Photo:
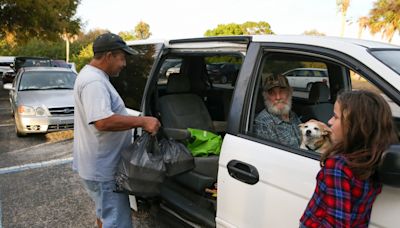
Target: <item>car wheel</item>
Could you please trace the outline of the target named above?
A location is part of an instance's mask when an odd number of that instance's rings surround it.
[[[306,88],[308,92],[309,90],[310,92],[312,85],[312,83],[308,83]]]
[[[226,77],[225,75],[221,77],[221,82],[222,84],[226,84],[228,80],[227,75]]]

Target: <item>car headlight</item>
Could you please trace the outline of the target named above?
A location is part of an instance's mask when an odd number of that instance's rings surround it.
[[[39,116],[45,116],[46,115],[46,111],[45,108],[41,107],[37,107],[36,110],[36,115]]]
[[[26,106],[20,105],[22,106],[18,106],[18,113],[21,115],[32,115],[32,116],[36,114],[35,111],[36,110],[32,107]]]
[[[29,116],[46,116],[48,115],[48,111],[46,107],[42,107],[32,108],[34,107],[20,105],[19,107],[18,105],[18,112],[20,115]]]

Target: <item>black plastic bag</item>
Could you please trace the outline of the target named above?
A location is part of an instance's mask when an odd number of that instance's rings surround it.
[[[160,184],[164,181],[165,175],[165,167],[163,159],[163,154],[160,150],[157,139],[156,137],[144,132],[141,136],[136,139],[134,143],[126,148],[122,153],[121,159],[118,168],[116,177],[117,187],[117,191],[124,191],[137,196],[155,196],[159,194],[160,190]]]
[[[159,143],[161,152],[164,154],[164,163],[166,167],[166,176],[173,176],[190,170],[194,168],[195,164],[194,163],[194,159],[192,155],[185,145],[179,142],[172,139],[168,139],[162,138]]]

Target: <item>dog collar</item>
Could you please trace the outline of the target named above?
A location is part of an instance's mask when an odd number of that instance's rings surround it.
[[[307,145],[305,145],[308,150],[315,151],[319,149],[321,146],[322,148],[322,145],[318,145],[320,146],[314,148],[314,149],[311,148]]]
[[[305,145],[308,150],[315,151],[307,145]]]

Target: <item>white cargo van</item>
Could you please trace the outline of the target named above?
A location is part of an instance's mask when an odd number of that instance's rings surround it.
[[[340,90],[371,89],[383,95],[392,108],[394,121],[400,126],[400,47],[387,44],[360,40],[305,36],[270,36],[213,37],[175,40],[158,43],[130,43],[140,54],[127,58],[127,67],[118,78],[110,79],[133,114],[157,116],[164,127],[177,129],[198,128],[214,132],[224,137],[220,156],[196,157],[194,169],[186,173],[167,179],[163,185],[157,203],[163,216],[176,223],[171,227],[298,227],[300,218],[314,190],[316,174],[319,170],[319,154],[313,151],[290,147],[277,142],[258,138],[253,132],[254,117],[264,108],[261,93],[261,85],[264,77],[296,68],[318,67],[327,70],[328,80],[324,88],[310,86],[312,91],[326,89],[329,96],[320,96],[307,90],[294,92],[293,109],[303,121],[313,118],[327,122],[331,116],[334,102]],[[373,209],[370,227],[398,227],[400,211],[400,145],[393,145],[385,155],[380,175],[384,183],[383,191],[378,197]],[[205,66],[220,62],[226,62],[242,65],[233,82],[225,85],[211,80]],[[165,65],[172,61],[181,62],[178,73],[165,76]],[[217,188],[217,197],[206,190]]]

